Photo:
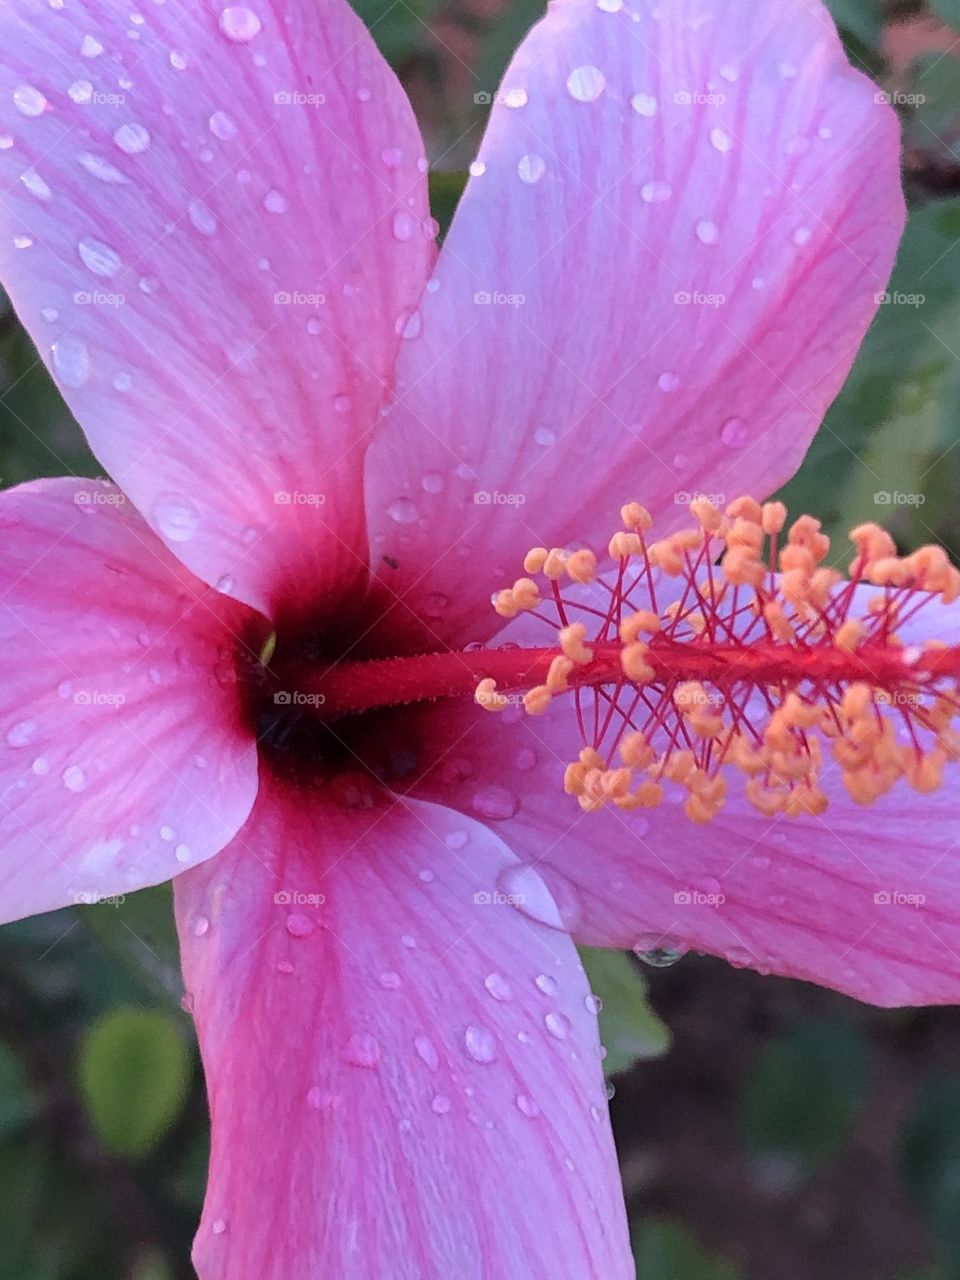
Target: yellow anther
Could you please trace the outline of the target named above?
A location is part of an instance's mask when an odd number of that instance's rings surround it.
[[[511,589],[504,589],[497,593],[494,603],[495,610],[499,616],[509,619],[515,618],[520,610],[513,593]]]
[[[553,548],[548,553],[544,561],[542,572],[552,581],[557,581],[564,576],[566,569],[567,554],[563,549]]]
[[[809,550],[817,563],[823,560],[829,552],[830,546],[830,538],[821,533],[821,522],[808,515],[803,515],[797,519],[791,527],[788,536],[788,540],[791,545],[804,546]]]
[[[766,575],[766,568],[758,558],[747,547],[732,547],[725,555],[722,562],[722,571],[728,582],[735,586],[751,585],[757,587],[761,585]]]
[[[524,558],[523,567],[526,573],[531,574],[536,574],[542,572],[549,555],[548,548],[538,546],[529,550]]]
[[[867,635],[867,626],[858,619],[850,619],[840,626],[835,634],[833,642],[835,647],[844,651],[855,652]]]
[[[662,785],[651,780],[647,780],[641,783],[633,794],[638,806],[644,808],[655,808],[662,803],[664,792]]]
[[[761,522],[764,533],[770,536],[781,533],[786,523],[788,513],[785,504],[778,502],[769,502],[762,505]]]
[[[560,629],[559,634],[559,640],[561,649],[564,656],[577,665],[586,665],[593,661],[594,653],[592,649],[584,643],[586,632],[585,626],[580,623],[575,623]]]
[[[502,694],[496,692],[496,682],[491,678],[485,678],[478,683],[474,696],[477,705],[488,711],[495,712],[502,712],[509,704],[509,700]]]
[[[603,770],[605,766],[602,756],[593,747],[583,747],[579,754],[579,761],[587,770]]]
[[[551,662],[546,681],[546,688],[554,695],[568,691],[568,677],[575,667],[575,663],[570,659],[559,654]]]
[[[698,497],[689,504],[690,512],[700,525],[703,531],[710,534],[714,534],[720,529],[724,519],[716,506],[705,497]]]
[[[675,689],[673,695],[674,702],[685,713],[691,712],[697,708],[706,707],[709,703],[709,697],[702,684],[695,682],[686,682]]]
[[[648,768],[655,760],[655,752],[641,732],[635,732],[626,736],[620,746],[620,756],[625,766],[636,770]]]
[[[763,545],[763,532],[760,526],[740,516],[728,529],[725,536],[725,540],[728,547],[746,547],[758,555]]]
[[[567,559],[566,568],[568,575],[573,581],[583,584],[593,581],[595,575],[597,563],[596,557],[593,552],[587,549],[581,549],[571,554]]]
[[[646,683],[654,678],[655,672],[647,660],[649,649],[645,643],[639,641],[624,646],[621,652],[621,664],[624,674],[632,681],[639,684]]]
[[[783,572],[798,571],[802,572],[806,575],[811,576],[816,568],[816,562],[810,549],[806,546],[798,544],[789,544],[781,550],[779,557],[780,568]]]
[[[734,519],[742,519],[755,524],[760,524],[762,519],[762,507],[755,499],[745,496],[736,499],[729,504],[726,509],[726,515]]]
[[[642,533],[647,531],[653,526],[653,520],[648,510],[636,501],[624,505],[621,509],[620,514],[622,522],[627,528]]]
[[[867,716],[873,710],[873,691],[869,685],[863,682],[857,682],[847,687],[844,693],[841,703],[841,711],[852,721],[857,721]]]
[[[632,614],[622,620],[619,629],[619,634],[622,641],[627,644],[637,641],[641,635],[653,635],[660,631],[661,623],[660,615],[648,610],[643,610]]]
[[[637,534],[621,531],[614,534],[608,545],[608,552],[611,558],[616,560],[627,559],[641,551],[641,543]]]
[[[914,756],[911,766],[905,770],[907,781],[918,793],[927,794],[934,792],[941,786],[945,756],[941,749],[934,750],[918,759]]]
[[[660,569],[668,576],[674,577],[682,575],[685,569],[685,565],[682,553],[673,540],[665,539],[652,544],[649,549],[649,557],[652,564]]]
[[[896,556],[896,545],[890,534],[879,525],[871,522],[862,524],[851,530],[849,536],[850,540],[857,548],[859,554],[858,558],[869,564],[875,561]],[[854,561],[855,567],[859,561]]]
[[[512,590],[513,599],[519,611],[533,610],[540,602],[539,588],[531,578],[519,578],[514,584]]]
[[[532,716],[544,715],[551,705],[553,695],[546,685],[533,687],[524,697],[523,702],[525,711]]]
[[[564,789],[567,794],[573,796],[579,796],[584,793],[587,770],[581,762],[573,762],[566,766],[564,774]]]

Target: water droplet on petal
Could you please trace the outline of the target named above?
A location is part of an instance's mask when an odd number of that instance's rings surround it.
[[[35,720],[25,719],[15,724],[7,731],[6,740],[9,746],[19,748],[27,745],[35,739],[37,728]]]
[[[514,816],[519,808],[519,797],[513,792],[502,786],[492,784],[483,787],[474,793],[471,803],[475,812],[492,820],[505,820]]]
[[[562,1040],[566,1039],[572,1027],[570,1019],[563,1013],[556,1011],[552,1011],[545,1015],[544,1023],[548,1031],[554,1038]]]
[[[381,1053],[379,1044],[375,1037],[368,1033],[355,1033],[349,1040],[343,1051],[343,1058],[348,1064],[369,1069],[375,1068],[380,1064]]]
[[[652,118],[657,114],[658,106],[656,98],[646,93],[636,93],[631,99],[631,106],[636,113],[645,118]]]
[[[388,516],[396,523],[404,525],[413,523],[418,519],[419,513],[415,504],[408,498],[400,497],[390,503],[387,509]]]
[[[516,1104],[521,1113],[531,1119],[537,1118],[541,1113],[538,1104],[526,1094],[519,1094],[516,1098]]]
[[[438,1115],[447,1115],[451,1109],[451,1101],[448,1096],[438,1094],[432,1099],[431,1106],[431,1110]]]
[[[67,336],[54,343],[51,348],[51,357],[54,374],[62,385],[71,388],[81,388],[88,380],[90,373],[90,356],[86,344],[78,338]]]
[[[666,182],[656,180],[646,183],[641,189],[641,197],[644,202],[651,204],[663,203],[670,199],[673,190]]]
[[[487,166],[483,161],[475,160],[469,165],[469,172],[472,177],[481,177],[486,171]]]
[[[464,1041],[467,1053],[475,1061],[482,1064],[489,1064],[495,1061],[497,1054],[496,1040],[492,1033],[486,1028],[475,1025],[471,1025],[466,1028],[464,1036]]]
[[[78,242],[78,253],[83,263],[94,275],[104,278],[110,278],[118,274],[122,264],[119,256],[113,248],[103,242],[90,237],[85,237]]]
[[[68,95],[74,103],[81,105],[86,105],[92,100],[94,89],[92,82],[80,79],[69,86],[67,91]]]
[[[801,247],[807,244],[812,237],[812,232],[810,228],[804,226],[798,228],[793,232],[792,239],[794,245]]]
[[[188,207],[188,216],[195,229],[204,235],[211,236],[215,234],[217,229],[217,221],[210,209],[202,201],[193,201]]]
[[[219,21],[220,29],[227,38],[236,43],[248,43],[258,35],[262,28],[261,20],[251,9],[245,6],[227,6],[221,13]]]
[[[403,242],[410,239],[415,228],[414,218],[408,211],[400,209],[393,214],[392,226],[393,234],[396,240]]]
[[[749,441],[749,429],[744,419],[737,417],[731,417],[725,421],[721,428],[720,435],[722,441],[728,448],[742,449]]]
[[[50,766],[49,760],[45,757],[36,757],[32,763],[31,768],[33,773],[38,776],[44,776],[49,772]]]
[[[399,974],[392,971],[382,973],[379,977],[379,985],[385,990],[396,990],[400,988],[402,979]]]
[[[604,74],[597,67],[590,65],[584,65],[571,72],[567,80],[568,91],[575,100],[583,102],[591,102],[597,100],[603,92],[606,86],[606,80]]]
[[[500,973],[492,972],[484,979],[484,987],[495,999],[501,1002],[509,1002],[512,998],[512,988],[505,978]]]
[[[152,512],[153,521],[161,535],[169,541],[177,543],[190,541],[196,535],[200,522],[199,512],[193,503],[186,498],[171,494],[162,494],[154,502]]]
[[[439,1056],[432,1042],[426,1036],[416,1036],[414,1043],[415,1049],[422,1062],[431,1070],[436,1070],[439,1064]]]
[[[83,152],[78,155],[77,159],[82,168],[93,177],[101,181],[116,185],[123,185],[128,183],[129,179],[106,159],[93,153]]]
[[[178,862],[185,864],[189,862],[192,857],[192,851],[188,845],[181,843],[176,846],[174,851],[175,857]]]
[[[310,918],[304,914],[295,912],[288,915],[285,920],[285,929],[290,936],[296,938],[306,938],[314,931],[314,925]]]
[[[197,937],[202,937],[208,933],[210,926],[209,918],[203,915],[197,915],[191,922],[189,927],[192,934]]]
[[[648,948],[644,943],[640,943],[634,949],[635,953],[642,962],[652,968],[669,968],[681,960],[686,952],[680,949],[658,946]]]
[[[285,195],[277,189],[272,189],[265,196],[263,202],[264,207],[268,212],[276,214],[281,214],[287,211],[289,207],[289,203]]]
[[[518,174],[523,182],[530,185],[537,183],[542,177],[546,168],[545,161],[537,154],[525,154],[518,163]]]
[[[732,140],[729,133],[718,127],[711,130],[710,137],[710,141],[715,150],[721,153],[726,153],[730,151],[732,146]]]
[[[81,43],[80,52],[82,56],[91,59],[100,56],[103,52],[104,45],[96,38],[88,34],[84,36]]]
[[[601,1012],[603,1005],[602,998],[592,993],[586,996],[584,1001],[585,1007],[589,1013],[598,1014]]]
[[[64,770],[61,776],[63,782],[67,789],[75,794],[81,792],[87,787],[87,780],[86,775],[83,769],[76,765],[71,765]]]
[[[208,123],[209,130],[214,136],[223,141],[231,140],[237,134],[237,127],[232,118],[222,111],[217,111],[210,116]]]
[[[13,101],[15,106],[25,117],[38,117],[47,109],[48,103],[46,97],[35,87],[28,85],[20,85],[13,91]]]
[[[218,1218],[213,1221],[211,1228],[212,1234],[219,1236],[225,1233],[227,1229],[227,1222],[222,1218]]]
[[[522,88],[512,88],[503,94],[502,99],[505,105],[512,109],[517,109],[526,105],[528,101],[528,95],[526,90]]]
[[[680,379],[678,374],[672,371],[668,371],[661,374],[658,379],[658,386],[660,390],[666,393],[671,393],[677,390],[680,384]]]
[[[20,174],[20,182],[34,196],[43,201],[49,201],[52,197],[52,190],[48,184],[35,169],[31,168]]]
[[[128,123],[118,127],[113,136],[114,143],[125,153],[131,155],[142,153],[149,147],[151,139],[148,129],[141,124],[133,123]]]

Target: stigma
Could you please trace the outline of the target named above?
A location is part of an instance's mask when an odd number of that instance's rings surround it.
[[[837,770],[852,801],[868,806],[900,784],[925,794],[940,787],[945,766],[960,759],[960,734],[951,726],[960,708],[960,650],[938,642],[906,644],[900,635],[923,609],[960,598],[960,574],[939,546],[926,546],[901,558],[891,536],[875,523],[854,527],[847,574],[829,564],[831,545],[818,520],[804,514],[789,524],[785,505],[743,497],[721,510],[703,497],[690,504],[691,526],[658,540],[651,537],[653,519],[638,502],[625,505],[602,562],[592,550],[533,547],[524,558],[522,576],[494,597],[494,608],[505,620],[528,614],[553,640],[537,651],[536,682],[521,695],[529,716],[552,714],[563,704],[575,719],[582,749],[566,766],[563,788],[588,813],[610,806],[625,810],[656,807],[672,791],[682,797],[685,814],[693,823],[708,823],[724,807],[730,785],[741,785],[750,804],[767,817],[823,814],[828,806],[823,777]],[[478,682],[474,700],[488,712],[509,706],[507,693],[490,674]]]

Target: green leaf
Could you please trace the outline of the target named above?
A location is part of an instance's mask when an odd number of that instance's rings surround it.
[[[960,1271],[960,1215],[956,1212],[960,1198],[960,1080],[953,1078],[929,1084],[921,1097],[916,1110],[905,1126],[902,1145],[902,1162],[907,1183],[923,1214],[938,1240],[951,1276]]]
[[[638,1061],[663,1056],[670,1047],[670,1032],[648,1005],[646,981],[638,968],[627,953],[600,949],[580,948],[580,954],[593,992],[602,1002],[599,1017],[601,1040],[607,1051],[604,1063],[606,1075],[612,1076],[627,1070]]]
[[[36,1101],[23,1066],[11,1048],[0,1041],[0,1137],[5,1138],[20,1129],[32,1119],[36,1110]]]
[[[960,0],[929,0],[930,6],[934,14],[947,24],[960,31]]]
[[[866,1047],[857,1029],[842,1021],[809,1022],[767,1046],[746,1083],[741,1116],[748,1148],[755,1157],[775,1157],[797,1179],[802,1179],[836,1156],[848,1140],[863,1101],[867,1078]]]
[[[365,23],[385,58],[395,66],[421,51],[429,45],[431,34],[428,23],[439,7],[439,0],[399,0],[395,3],[387,3],[383,0],[353,0],[353,7]]]
[[[883,15],[881,9],[880,0],[828,0],[828,6],[837,25],[841,30],[853,36],[866,47],[873,49],[880,43],[883,27]]]
[[[634,1230],[634,1250],[639,1280],[739,1280],[739,1272],[733,1265],[706,1252],[695,1238],[681,1224],[665,1221],[642,1221]]]
[[[158,1011],[131,1008],[118,1010],[99,1019],[91,1028],[82,1047],[79,1066],[81,1092],[92,1123],[105,1146],[118,1155],[133,1158],[143,1156],[156,1146],[178,1115],[187,1092],[191,1070],[191,1056],[172,1015]]]
[[[546,0],[514,0],[501,9],[499,16],[482,45],[477,66],[476,83],[481,94],[488,98],[492,98],[499,86],[504,72],[516,49],[529,30],[546,12]]]
[[[429,184],[431,212],[440,224],[440,239],[445,238],[468,177],[466,172],[432,171],[429,176]]]
[[[178,943],[174,920],[171,886],[166,884],[77,908],[83,923],[105,948],[131,966],[153,992],[162,992],[173,999],[181,990]]]

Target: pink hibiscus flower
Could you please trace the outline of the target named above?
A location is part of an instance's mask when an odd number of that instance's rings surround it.
[[[9,0],[0,16],[1,278],[115,485],[71,479],[37,481],[1,495],[4,681],[2,913],[9,919],[175,877],[184,971],[204,1057],[214,1126],[210,1182],[195,1258],[203,1280],[625,1277],[634,1274],[603,1088],[595,1012],[573,941],[624,948],[663,938],[885,1002],[949,1000],[957,995],[960,896],[946,856],[956,841],[955,809],[940,792],[915,807],[894,789],[869,822],[827,777],[833,807],[783,826],[733,794],[705,836],[674,807],[586,814],[563,791],[564,769],[582,745],[574,716],[486,716],[469,696],[504,638],[490,601],[530,548],[604,540],[621,502],[639,494],[670,532],[678,490],[768,493],[794,471],[849,367],[886,281],[902,225],[896,121],[848,62],[819,0],[556,1],[511,64],[443,253],[436,259],[423,144],[404,94],[344,0],[264,0],[223,8],[218,0],[158,0],[137,12],[118,0]],[[372,665],[373,659],[459,655],[481,643],[463,698],[441,698],[405,664]],[[873,900],[923,880],[934,911],[907,914]],[[363,715],[324,692],[346,677],[367,689]],[[677,894],[722,882],[725,906],[678,905]]]

